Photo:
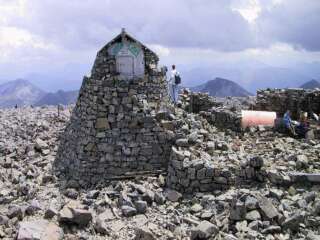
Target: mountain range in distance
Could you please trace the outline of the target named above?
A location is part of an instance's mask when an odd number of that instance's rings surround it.
[[[30,105],[37,106],[62,104],[63,105],[72,104],[76,102],[79,92],[78,90],[69,91],[59,90],[56,92],[47,92],[38,87],[27,80],[22,79],[18,79],[0,85],[0,108],[5,108],[17,106],[26,106]],[[238,84],[230,80],[222,78],[216,78],[200,85],[190,88],[192,91],[209,93],[209,95],[217,97],[226,97],[230,96],[235,97],[242,97],[251,96],[255,95],[251,93]],[[309,89],[320,88],[320,83],[314,79],[301,85],[300,88]]]
[[[203,84],[190,88],[192,91],[199,92],[207,92],[209,95],[217,97],[229,97],[227,96],[240,97],[252,96],[255,95],[251,93],[246,90],[238,84],[230,80],[225,79],[221,78],[216,78],[213,80],[211,80]]]
[[[43,96],[40,100],[35,103],[35,106],[50,105],[56,105],[60,104],[65,105],[75,103],[77,99],[79,92],[78,90],[68,91],[58,90],[57,92],[53,93],[48,93]]]
[[[16,79],[18,80],[11,81],[0,85],[0,107],[5,108],[17,106],[27,106],[31,105],[35,106],[50,105],[56,105],[60,104],[65,105],[75,103],[78,95],[79,90],[71,91],[66,91],[60,90],[54,93],[47,92],[34,85],[30,81],[22,79]]]
[[[8,82],[0,85],[0,106],[3,107],[11,107],[17,105],[21,106],[22,105],[29,105],[33,104],[43,97],[46,93],[41,89],[32,84],[28,81],[23,79],[16,79],[18,80]]]
[[[190,90],[197,92],[200,92],[207,93],[212,96],[219,97],[226,97],[230,96],[235,97],[242,97],[253,96],[256,94],[253,94],[238,84],[230,80],[218,77],[213,80],[208,81],[200,85],[194,87],[190,87]],[[320,90],[320,82],[316,80],[312,80],[308,81],[298,87],[298,88],[307,89],[314,89],[319,88]]]
[[[307,89],[312,89],[319,88],[320,90],[320,82],[313,79],[314,80],[311,80],[301,85],[300,88]]]
[[[188,65],[184,66],[180,66],[179,72],[181,73],[182,81],[185,86],[192,87],[203,84],[208,80],[217,77],[231,80],[237,83],[249,92],[254,93],[259,89],[274,88],[296,88],[313,79],[320,80],[320,62],[318,62],[313,65],[306,65],[302,68],[301,64],[291,68],[271,66],[261,62],[255,61],[236,62],[229,64],[203,65],[191,68]]]

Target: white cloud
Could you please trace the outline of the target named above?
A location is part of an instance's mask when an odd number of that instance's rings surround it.
[[[33,59],[35,53],[39,53],[39,51],[56,51],[58,50],[57,46],[53,45],[54,44],[49,43],[40,37],[34,35],[26,30],[21,29],[12,27],[0,27],[0,62],[17,61],[28,60]],[[28,52],[31,54],[26,54]]]
[[[152,50],[160,57],[166,57],[170,55],[170,49],[166,47],[160,45],[154,44],[149,45],[147,46]]]
[[[13,18],[16,17],[23,17],[27,15],[26,8],[25,8],[27,0],[0,0],[0,24],[7,24],[8,20]]]
[[[261,11],[261,6],[259,1],[257,0],[237,0],[233,2],[232,7],[232,8],[234,11],[238,11],[249,23],[254,23],[255,21],[258,17]]]

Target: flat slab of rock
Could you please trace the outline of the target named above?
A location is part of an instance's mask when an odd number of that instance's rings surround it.
[[[292,181],[295,182],[307,182],[305,181],[312,183],[320,184],[320,173],[311,173],[295,172],[291,172],[289,175]]]
[[[245,217],[246,219],[247,220],[252,221],[259,220],[261,219],[261,215],[260,214],[257,210],[252,210],[254,211],[247,212]]]
[[[136,236],[135,236],[134,240],[155,240],[157,239],[154,235],[150,230],[150,229],[145,226],[138,228],[136,228],[135,232]]]
[[[104,235],[107,234],[108,230],[106,223],[107,222],[114,219],[115,218],[111,210],[110,209],[106,209],[106,211],[98,215],[95,222],[95,230],[99,233]]]
[[[182,194],[174,190],[168,189],[170,190],[167,190],[166,194],[166,198],[170,201],[172,202],[176,202],[180,200],[182,198]]]
[[[50,222],[46,220],[37,220],[35,221],[28,221],[20,222],[19,225],[17,240],[62,240],[64,235],[63,230],[55,224]]]
[[[201,205],[196,203],[196,204],[193,205],[190,209],[190,210],[192,213],[196,213],[200,212],[203,208]]]
[[[60,210],[59,215],[59,222],[72,223],[77,224],[80,226],[85,226],[89,224],[92,220],[92,213],[88,210],[82,209],[82,208],[81,204],[75,201],[71,201]]]
[[[145,201],[138,200],[140,201],[137,201],[134,203],[137,211],[138,213],[142,214],[146,213],[147,209],[147,202]]]
[[[59,221],[62,222],[71,222],[73,218],[73,216],[72,212],[68,207],[64,207],[64,208],[60,210],[59,215]]]
[[[123,216],[128,217],[129,217],[133,216],[137,214],[137,212],[136,208],[135,208],[128,206],[122,206],[121,209]]]
[[[73,216],[73,217],[72,221],[80,226],[87,226],[92,220],[92,214],[89,210],[81,209],[71,209]]]
[[[205,220],[205,221],[200,222],[198,226],[193,228],[191,231],[191,238],[192,240],[201,239],[208,239],[217,235],[219,231],[218,227],[213,224],[210,222]]]
[[[277,210],[274,206],[272,202],[272,201],[265,197],[261,195],[257,195],[258,204],[260,208],[264,214],[268,219],[272,219],[278,216],[278,212]]]

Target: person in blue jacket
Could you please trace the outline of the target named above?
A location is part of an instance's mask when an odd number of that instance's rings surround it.
[[[295,136],[297,135],[295,131],[295,130],[291,117],[291,111],[289,110],[287,110],[283,117],[283,122],[286,128],[289,132],[291,135]]]

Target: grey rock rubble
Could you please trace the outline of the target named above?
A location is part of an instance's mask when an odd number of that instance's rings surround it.
[[[50,230],[52,239],[109,239],[186,239],[190,238],[233,239],[317,239],[320,234],[320,207],[319,186],[306,182],[297,181],[288,173],[300,171],[300,166],[296,163],[301,160],[309,162],[303,169],[304,173],[313,174],[318,173],[320,166],[319,161],[320,145],[318,140],[308,141],[294,139],[268,131],[244,132],[243,136],[235,134],[227,134],[211,125],[197,114],[188,113],[176,108],[175,119],[180,119],[180,114],[185,115],[181,124],[181,132],[176,132],[180,139],[190,139],[184,145],[174,147],[178,158],[188,161],[174,163],[178,169],[189,163],[191,176],[207,179],[207,171],[202,170],[205,163],[212,168],[216,188],[201,193],[199,192],[206,183],[200,182],[193,192],[169,189],[168,175],[138,177],[125,180],[111,180],[102,186],[87,190],[77,188],[77,184],[56,178],[52,173],[52,165],[57,151],[58,135],[63,131],[70,115],[71,107],[65,108],[58,119],[55,107],[13,109],[1,110],[0,175],[0,235],[2,239],[31,239],[34,235],[40,239]],[[47,151],[40,151],[36,142],[37,137],[42,140]],[[241,174],[253,177],[248,182]],[[234,184],[227,184],[235,176]]]

